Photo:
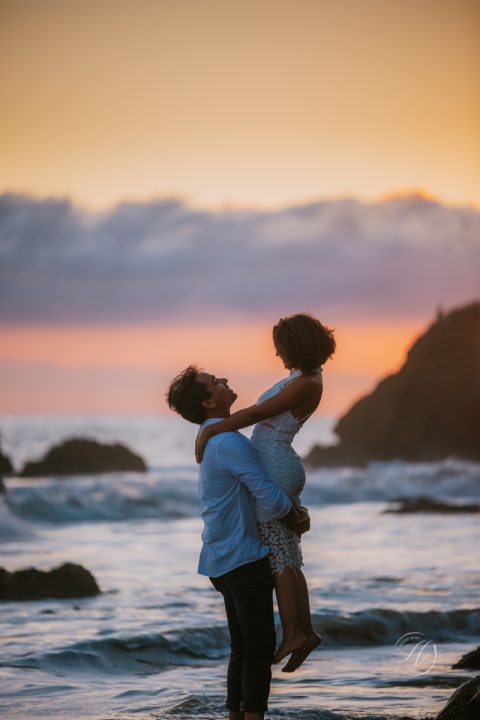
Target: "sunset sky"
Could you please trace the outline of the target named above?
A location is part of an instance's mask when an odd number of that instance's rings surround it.
[[[448,309],[478,297],[480,282],[480,3],[476,0],[179,0],[0,0],[0,412],[164,412],[163,390],[170,377],[192,359],[217,374],[226,372],[246,403],[283,373],[271,348],[270,331],[278,316],[309,309],[336,330],[340,348],[328,371],[322,412],[339,413],[387,372],[397,369],[411,340],[433,320],[438,306]]]

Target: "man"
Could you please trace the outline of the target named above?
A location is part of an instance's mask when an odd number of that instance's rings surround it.
[[[276,645],[272,598],[273,580],[267,556],[268,548],[261,541],[255,519],[254,500],[258,501],[270,518],[280,519],[298,532],[308,530],[308,519],[295,507],[284,493],[268,479],[258,462],[248,439],[236,431],[215,435],[207,445],[200,468],[199,488],[204,526],[198,572],[209,577],[216,590],[223,594],[231,642],[231,652],[227,677],[227,705],[230,720],[263,720],[270,690],[271,668]],[[190,366],[171,381],[167,394],[168,405],[188,421],[204,426],[228,417],[237,395],[229,388],[227,378],[219,378]]]

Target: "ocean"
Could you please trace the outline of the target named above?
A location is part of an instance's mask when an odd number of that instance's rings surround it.
[[[201,533],[193,447],[196,428],[173,416],[125,417],[0,417],[2,447],[19,469],[27,459],[38,459],[51,445],[72,435],[124,442],[146,459],[149,472],[30,480],[6,478],[7,493],[0,496],[0,565],[10,571],[31,566],[47,570],[68,561],[82,564],[93,573],[103,593],[93,598],[0,603],[0,716],[6,720],[29,718],[120,720],[186,719],[211,720],[225,717],[224,700],[228,639],[221,596],[196,572]],[[309,506],[313,528],[303,538],[305,573],[309,584],[314,625],[324,641],[298,672],[288,676],[275,666],[268,717],[328,720],[423,718],[436,715],[456,687],[475,673],[452,669],[452,664],[480,642],[479,522],[476,514],[384,513],[396,497],[426,495],[452,502],[480,500],[480,465],[453,459],[421,465],[402,462],[372,463],[364,469],[340,468],[307,471],[307,484],[302,499]],[[331,442],[334,418],[314,416],[296,437],[295,448],[304,455],[316,441]]]

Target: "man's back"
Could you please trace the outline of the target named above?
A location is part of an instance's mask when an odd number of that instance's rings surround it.
[[[222,575],[244,564],[261,559],[268,554],[268,547],[261,542],[255,518],[254,497],[259,502],[266,513],[272,518],[284,516],[290,511],[291,503],[287,496],[269,480],[259,465],[249,440],[238,432],[219,434],[213,437],[208,444],[200,467],[199,482],[199,491],[201,502],[201,513],[204,524],[202,539],[203,543],[198,568],[199,573],[213,577]],[[205,424],[219,421],[211,418]]]

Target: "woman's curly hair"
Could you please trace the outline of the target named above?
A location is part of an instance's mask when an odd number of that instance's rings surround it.
[[[309,313],[300,313],[280,319],[273,329],[273,340],[277,350],[291,367],[308,373],[322,366],[335,352],[336,345],[332,330],[323,325],[319,320]]]

